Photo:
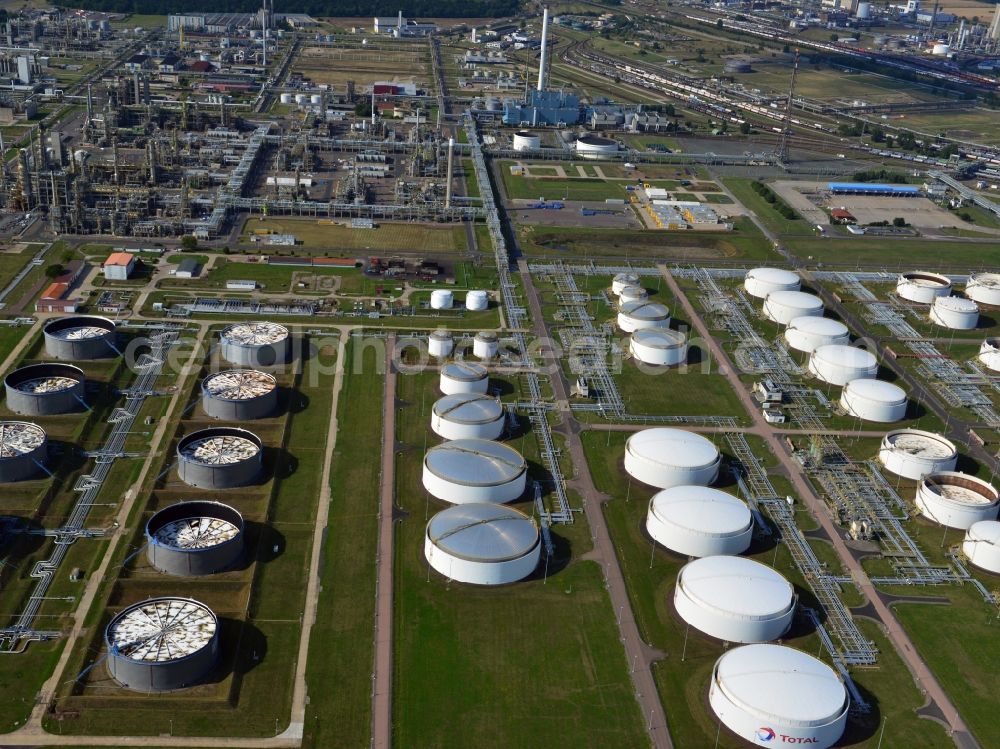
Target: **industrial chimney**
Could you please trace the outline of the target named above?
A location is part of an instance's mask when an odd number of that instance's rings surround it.
[[[544,91],[546,82],[545,76],[547,57],[548,12],[548,7],[543,8],[543,15],[541,39],[541,48],[537,88],[539,92]]]

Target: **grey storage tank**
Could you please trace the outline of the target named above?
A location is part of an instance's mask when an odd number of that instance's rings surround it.
[[[242,366],[269,366],[287,361],[289,353],[289,333],[286,327],[276,323],[260,321],[239,323],[228,326],[220,334],[221,353],[223,358],[231,363]]]
[[[207,376],[202,383],[202,406],[207,415],[217,419],[236,421],[244,421],[262,418],[273,414],[277,407],[277,387],[276,378],[271,374],[257,370],[245,369],[239,370],[235,369],[220,372]]]
[[[2,421],[0,425],[0,484],[28,479],[42,471],[48,456],[48,445],[46,432],[37,425],[29,422],[15,421]]]
[[[44,326],[43,330],[45,349],[48,355],[61,360],[81,360],[113,357],[119,355],[116,346],[116,322],[103,317],[83,315],[53,319]]]
[[[179,689],[193,685],[205,678],[217,664],[219,655],[219,629],[217,617],[206,605],[190,598],[158,597],[129,606],[112,618],[105,631],[105,643],[108,653],[106,663],[110,676],[125,687],[135,691],[153,693]]]
[[[7,407],[15,413],[32,416],[61,414],[79,410],[85,406],[85,375],[81,369],[72,365],[57,363],[42,363],[22,367],[8,374],[4,380]]]
[[[244,486],[254,483],[260,475],[262,468],[263,447],[260,438],[248,430],[232,427],[214,427],[193,432],[181,439],[177,447],[178,473],[182,481],[196,487],[222,489]]]
[[[151,565],[164,573],[181,576],[196,576],[213,574],[229,568],[240,559],[244,546],[244,522],[240,513],[229,505],[207,500],[194,500],[174,504],[155,513],[146,524],[147,557]]]

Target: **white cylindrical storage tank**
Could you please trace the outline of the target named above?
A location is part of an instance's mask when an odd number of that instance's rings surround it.
[[[502,503],[513,501],[522,495],[526,486],[527,464],[519,452],[508,445],[484,439],[461,439],[443,443],[428,450],[424,458],[422,479],[425,489],[436,498],[455,504],[475,503],[479,502]]]
[[[280,93],[280,104],[292,104],[294,99],[292,93]]]
[[[946,43],[940,42],[936,42],[932,47],[932,55],[939,56],[946,56],[950,54],[950,45]]]
[[[820,380],[833,385],[842,386],[853,380],[875,378],[878,371],[878,362],[874,355],[863,349],[845,345],[828,345],[817,347],[810,356],[807,369]]]
[[[864,378],[849,381],[842,391],[840,403],[847,414],[872,422],[889,423],[905,419],[907,407],[907,397],[903,389],[891,383],[880,380]]]
[[[486,360],[492,359],[497,355],[499,348],[499,339],[497,334],[493,332],[481,332],[476,334],[473,341],[473,354],[478,358]]]
[[[1000,372],[1000,338],[986,338],[981,345],[978,357],[980,362],[990,369],[996,372]]]
[[[788,290],[771,292],[765,300],[763,307],[764,315],[773,322],[786,325],[794,319],[805,316],[823,316],[823,303],[819,297],[805,292]]]
[[[937,297],[950,295],[952,287],[951,280],[946,276],[940,274],[927,272],[911,272],[902,274],[897,278],[896,294],[906,300],[922,304],[932,304]]]
[[[627,440],[623,467],[632,477],[646,484],[662,489],[678,486],[695,485],[705,486],[714,482],[717,478],[721,460],[720,452],[712,442],[701,435],[674,428],[663,427],[643,430],[634,434]]]
[[[619,296],[619,303],[622,305],[628,302],[637,301],[645,301],[648,297],[648,292],[641,286],[636,285],[632,286],[628,286],[623,288]]]
[[[618,142],[612,139],[594,135],[584,135],[577,140],[575,144],[575,149],[576,153],[584,158],[591,159],[599,159],[617,154],[619,149]]]
[[[766,299],[769,294],[778,291],[799,291],[801,284],[801,280],[797,274],[789,270],[766,267],[751,269],[746,274],[744,282],[744,289],[749,295],[761,299]]]
[[[615,296],[619,296],[624,288],[631,286],[636,286],[640,285],[640,280],[639,275],[631,272],[623,272],[615,275],[612,281],[612,292]]]
[[[436,310],[447,310],[452,308],[453,304],[453,291],[442,289],[432,291],[430,299],[430,308]]]
[[[447,331],[440,330],[430,333],[428,341],[428,353],[437,358],[445,358],[449,356],[454,349],[454,340],[452,334]]]
[[[665,305],[645,300],[638,300],[621,304],[617,319],[619,328],[625,332],[630,333],[643,329],[652,328],[667,328],[670,323],[670,311]]]
[[[709,556],[689,562],[679,571],[674,596],[674,604],[678,614],[684,621],[705,634],[727,642],[754,643],[774,641],[786,633],[791,625],[796,603],[794,589],[784,576],[766,565],[753,560],[737,556]]]
[[[308,100],[307,94],[298,93],[300,94],[295,94],[295,103],[300,104],[305,104]]]
[[[760,746],[798,744],[820,749],[827,749],[838,742],[845,730],[850,702],[846,688],[834,670],[815,657],[792,648],[773,644],[751,644],[730,650],[719,658],[714,668],[709,691],[709,706],[724,725],[750,744]]]
[[[883,466],[889,471],[904,478],[918,480],[926,475],[954,470],[957,460],[957,450],[954,444],[942,435],[915,429],[903,429],[890,432],[883,438],[878,457]]]
[[[687,359],[687,338],[684,333],[667,328],[648,328],[635,331],[630,338],[630,352],[638,360],[646,364],[665,366],[672,366],[685,363]]]
[[[848,328],[841,322],[826,317],[814,316],[803,316],[792,319],[785,330],[784,335],[785,340],[792,349],[807,353],[811,353],[820,346],[831,345],[846,345],[850,343],[850,336]]]
[[[323,101],[322,95],[318,94],[311,94],[310,97],[310,104],[315,105],[321,105]]]
[[[434,403],[432,410],[431,428],[437,434],[446,440],[467,439],[498,439],[503,431],[505,422],[503,406],[499,400],[484,394],[468,393],[459,393],[442,397]]]
[[[439,383],[439,388],[443,394],[448,395],[459,393],[485,393],[488,388],[488,370],[480,364],[469,362],[450,362],[441,368]]]
[[[965,286],[965,295],[979,304],[990,306],[1000,306],[1000,273],[977,273],[970,276]]]
[[[1000,493],[988,482],[960,472],[948,471],[929,474],[922,479],[918,487],[915,499],[916,506],[925,517],[947,527],[965,530],[978,521],[996,520],[1000,503]]]
[[[972,300],[959,297],[949,296],[936,298],[930,310],[930,320],[940,326],[955,330],[968,330],[975,329],[978,323],[979,313],[978,305]]]
[[[516,509],[489,503],[469,503],[448,508],[433,516],[426,526],[424,553],[429,565],[450,580],[481,585],[498,585],[515,582],[532,574],[537,566],[541,551],[539,528],[534,520]]]
[[[527,151],[538,150],[540,147],[540,136],[528,131],[520,131],[515,133],[512,139],[512,147],[514,151]]]
[[[962,547],[962,551],[972,565],[995,574],[1000,574],[1000,522],[993,520],[986,520],[976,522],[968,528]]]
[[[465,306],[468,311],[480,311],[488,309],[488,295],[486,291],[482,290],[471,290],[467,292],[465,299]]]
[[[251,367],[280,364],[288,360],[290,349],[290,338],[288,329],[284,326],[274,322],[258,321],[257,322],[235,323],[222,330],[220,334],[221,357],[234,364]]]
[[[753,517],[747,505],[741,499],[716,489],[702,486],[676,486],[656,493],[649,503],[645,524],[647,531],[654,540],[673,552],[687,556],[702,557],[740,554],[748,549],[752,541]]]

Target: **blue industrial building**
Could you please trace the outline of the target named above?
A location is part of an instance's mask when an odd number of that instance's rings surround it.
[[[562,91],[540,90],[530,90],[527,102],[511,99],[504,102],[503,115],[503,124],[515,126],[525,125],[532,126],[558,126],[578,124],[581,119],[580,97]]]
[[[833,194],[848,194],[882,196],[911,197],[917,197],[921,195],[921,191],[919,187],[912,185],[895,185],[891,184],[830,182],[827,187]]]

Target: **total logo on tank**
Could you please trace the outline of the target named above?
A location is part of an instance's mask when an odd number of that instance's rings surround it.
[[[798,737],[777,733],[774,729],[767,727],[760,727],[755,733],[756,740],[761,743],[768,744],[773,742],[777,743],[801,745],[819,743],[819,739],[814,737]]]

